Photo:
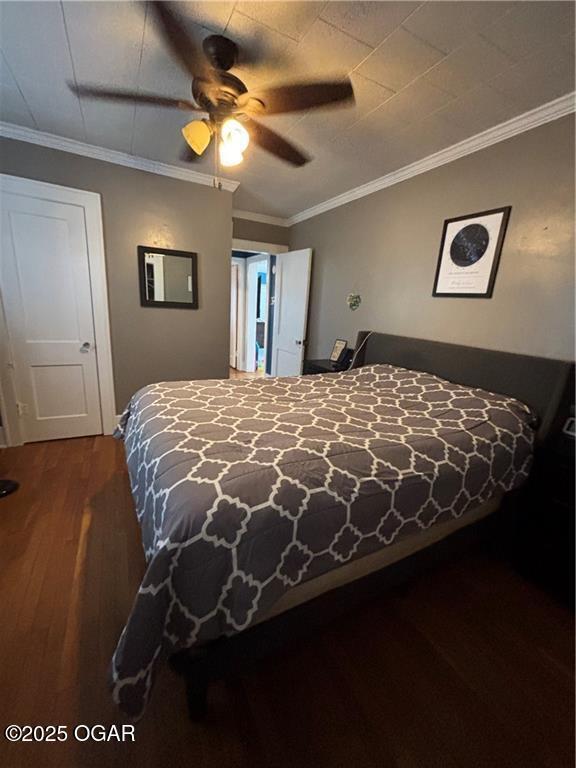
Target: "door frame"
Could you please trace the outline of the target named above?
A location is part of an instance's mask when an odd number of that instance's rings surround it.
[[[231,260],[231,304],[230,327],[230,367],[238,369],[240,357],[239,333],[240,329],[239,319],[240,309],[239,303],[240,299],[240,277],[242,265],[237,262],[242,260],[233,258]],[[235,274],[235,285],[232,279],[232,274]],[[234,295],[234,303],[232,300]],[[234,307],[234,314],[232,311]],[[234,267],[236,268],[234,273]]]
[[[243,370],[254,373],[257,367],[252,367],[251,358],[254,348],[250,343],[256,339],[256,322],[255,317],[252,317],[252,308],[256,306],[257,296],[257,286],[249,280],[250,268],[251,264],[266,263],[266,272],[269,280],[271,265],[270,253],[263,252],[261,253],[256,253],[244,260],[245,262],[245,295],[244,334],[243,345],[244,343],[244,366]],[[266,319],[265,344],[265,350],[267,345],[268,329],[268,319]]]
[[[104,434],[112,434],[117,423],[115,401],[110,331],[109,311],[102,215],[101,197],[99,193],[67,187],[6,174],[0,174],[0,191],[27,197],[42,197],[46,200],[83,207],[85,214],[86,238],[88,253],[89,273],[96,351],[100,407]],[[2,302],[2,286],[0,285],[0,410],[7,446],[19,445],[23,443],[16,406],[16,397],[12,373],[14,367],[9,335]]]
[[[273,255],[280,253],[288,252],[290,248],[286,245],[277,244],[255,241],[233,238],[232,243],[232,250],[236,250],[256,253],[265,253]]]
[[[232,256],[231,260],[231,264],[236,264],[238,268],[237,318],[236,359],[236,370],[245,371],[245,329],[246,307],[246,259]]]
[[[246,279],[246,259],[236,257],[232,257],[233,262],[239,264],[240,268],[240,281],[238,301],[238,324],[239,330],[237,342],[238,346],[237,365],[237,370],[246,371],[247,352],[245,334],[246,324],[247,302],[248,301]],[[290,249],[287,245],[247,240],[237,238],[233,238],[232,243],[232,250],[250,252],[254,255],[258,255],[267,254],[268,256],[286,252]],[[270,259],[269,261],[269,274],[270,272]],[[268,323],[266,333],[268,334]]]

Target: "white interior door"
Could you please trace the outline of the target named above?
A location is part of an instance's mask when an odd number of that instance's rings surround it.
[[[236,369],[238,366],[238,298],[239,276],[239,268],[237,264],[231,263],[231,297],[230,320],[230,367]]]
[[[276,255],[275,292],[275,306],[271,372],[273,376],[282,376],[301,375],[305,350],[312,253],[311,248],[296,251],[283,253]]]
[[[29,196],[3,191],[1,200],[2,216],[0,279],[12,359],[14,387],[18,403],[22,436],[24,442],[98,434],[102,432],[101,414],[85,215],[84,207],[47,199],[47,195]]]

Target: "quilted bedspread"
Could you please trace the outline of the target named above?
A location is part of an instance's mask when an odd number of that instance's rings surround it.
[[[304,377],[239,379],[160,383],[145,387],[134,395],[121,419],[118,434],[124,438],[129,473],[148,566],[113,658],[111,673],[114,700],[130,716],[141,716],[150,693],[157,663],[171,654],[246,629],[289,588],[439,523],[462,516],[500,490],[509,491],[527,478],[532,454],[535,421],[528,407],[511,398],[447,382],[435,376],[383,364],[346,372]]]

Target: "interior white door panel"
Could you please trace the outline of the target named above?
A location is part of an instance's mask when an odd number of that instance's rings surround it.
[[[0,263],[0,279],[14,367],[14,380],[24,442],[90,435],[103,432],[101,416],[85,215],[84,207],[38,197],[2,192],[2,253]]]
[[[300,375],[302,372],[306,343],[307,320],[312,258],[312,249],[297,250],[276,255],[274,330],[272,350],[272,360],[271,373],[275,376],[285,376]]]

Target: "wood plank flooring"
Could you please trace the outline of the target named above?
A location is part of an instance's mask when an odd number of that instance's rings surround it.
[[[0,734],[0,766],[64,768],[159,766],[206,768],[513,768],[566,768],[573,764],[573,635],[571,614],[498,560],[480,553],[447,564],[387,593],[316,634],[212,689],[210,718],[203,724],[191,724],[186,717],[181,681],[166,668],[160,672],[148,711],[135,728],[135,743],[80,742],[9,744]],[[110,701],[106,684],[108,663],[145,567],[126,474],[122,444],[106,436],[28,445],[0,452],[0,474],[20,481],[19,492],[0,501],[0,724],[68,724],[125,723]]]
[[[242,371],[231,367],[229,370],[229,378],[234,379],[244,379],[257,378],[265,376],[265,374],[262,370],[258,370],[253,372]]]

